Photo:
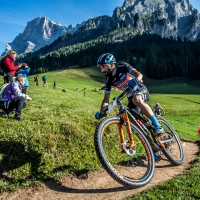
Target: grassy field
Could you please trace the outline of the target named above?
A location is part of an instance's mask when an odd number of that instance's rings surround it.
[[[94,115],[99,109],[103,96],[103,92],[94,90],[101,88],[104,78],[97,70],[97,68],[88,68],[84,69],[72,69],[47,73],[47,77],[48,87],[43,87],[42,82],[42,74],[39,75],[40,79],[39,86],[34,86],[33,77],[29,76],[30,85],[28,89],[28,93],[34,100],[27,103],[27,108],[23,110],[22,116],[25,120],[21,122],[6,118],[0,118],[1,125],[0,130],[0,167],[1,171],[0,186],[0,191],[9,191],[21,187],[26,187],[45,180],[51,178],[72,174],[79,174],[86,171],[90,171],[100,169],[101,165],[97,158],[93,143],[93,137],[96,126],[98,122],[94,119]],[[181,138],[191,141],[200,141],[197,137],[197,128],[200,123],[199,115],[200,113],[200,89],[198,81],[194,82],[183,80],[172,80],[159,81],[145,80],[146,85],[148,85],[151,93],[150,101],[148,103],[152,108],[157,101],[162,105],[167,113],[165,117],[174,127],[179,134]],[[199,169],[200,161],[198,161],[191,170],[185,172],[191,182],[192,178]],[[160,191],[163,186],[159,186],[147,193],[137,197],[142,199],[144,195],[146,195],[146,199],[150,198],[155,192]],[[179,177],[172,182],[177,188],[178,191],[182,185]],[[121,92],[112,90],[112,98]],[[57,89],[52,88],[55,80],[57,84]],[[166,184],[166,190],[171,192],[170,187]],[[67,92],[61,92],[65,88]],[[188,185],[185,185],[186,193]],[[83,87],[87,88],[84,91]],[[200,178],[198,180],[200,184]],[[165,90],[167,91],[164,95]]]

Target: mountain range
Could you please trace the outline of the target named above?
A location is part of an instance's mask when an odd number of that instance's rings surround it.
[[[85,22],[80,23],[82,24],[77,24],[74,28],[71,24],[67,27],[63,26],[59,23],[53,21],[46,17],[38,17],[28,22],[26,27],[23,33],[21,33],[15,38],[13,42],[7,44],[5,50],[1,55],[5,55],[7,51],[11,49],[15,49],[18,53],[19,54],[27,53],[31,52],[36,51],[45,46],[50,44],[54,41],[59,37],[69,32],[73,32],[77,31],[79,27],[83,25]]]
[[[200,39],[200,15],[197,10],[190,4],[189,0],[125,0],[122,7],[116,7],[112,16],[101,16],[85,21],[80,24],[77,24],[74,28],[71,24],[67,27],[63,26],[59,23],[56,23],[46,17],[40,17],[28,22],[24,32],[16,37],[13,42],[7,44],[4,54],[10,49],[14,49],[20,54],[31,52],[35,52],[39,50],[48,44],[48,51],[52,51],[64,46],[71,45],[80,42],[88,41],[109,33],[120,28],[126,28],[131,27],[131,29],[122,35],[118,33],[112,39],[114,43],[120,40],[126,40],[137,35],[141,35],[144,33],[161,35],[161,37],[178,39],[178,37],[192,41],[196,41]]]

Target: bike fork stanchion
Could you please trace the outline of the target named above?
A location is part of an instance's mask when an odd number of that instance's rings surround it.
[[[128,119],[127,113],[124,113],[120,116],[122,116],[126,125],[127,132],[129,137],[130,147],[128,148],[133,149],[135,147],[135,143],[132,136],[132,132],[129,117]]]

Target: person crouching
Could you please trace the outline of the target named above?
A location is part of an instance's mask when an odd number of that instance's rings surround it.
[[[8,110],[7,113],[10,112],[15,109],[15,114],[14,119],[21,121],[24,119],[21,117],[21,113],[23,106],[25,102],[25,100],[32,100],[32,98],[27,95],[23,93],[22,94],[22,89],[26,80],[26,78],[21,74],[20,74],[16,76],[16,80],[15,81],[10,83],[6,88],[2,95],[2,98],[9,100],[9,104],[7,110]]]

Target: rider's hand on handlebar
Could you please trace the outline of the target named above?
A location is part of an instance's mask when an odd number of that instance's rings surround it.
[[[106,117],[107,115],[105,110],[100,112],[99,110],[95,115],[95,118],[98,120],[102,118],[102,117]]]
[[[128,83],[128,85],[130,88],[134,88],[137,84],[138,86],[138,84],[135,78],[131,79]]]

